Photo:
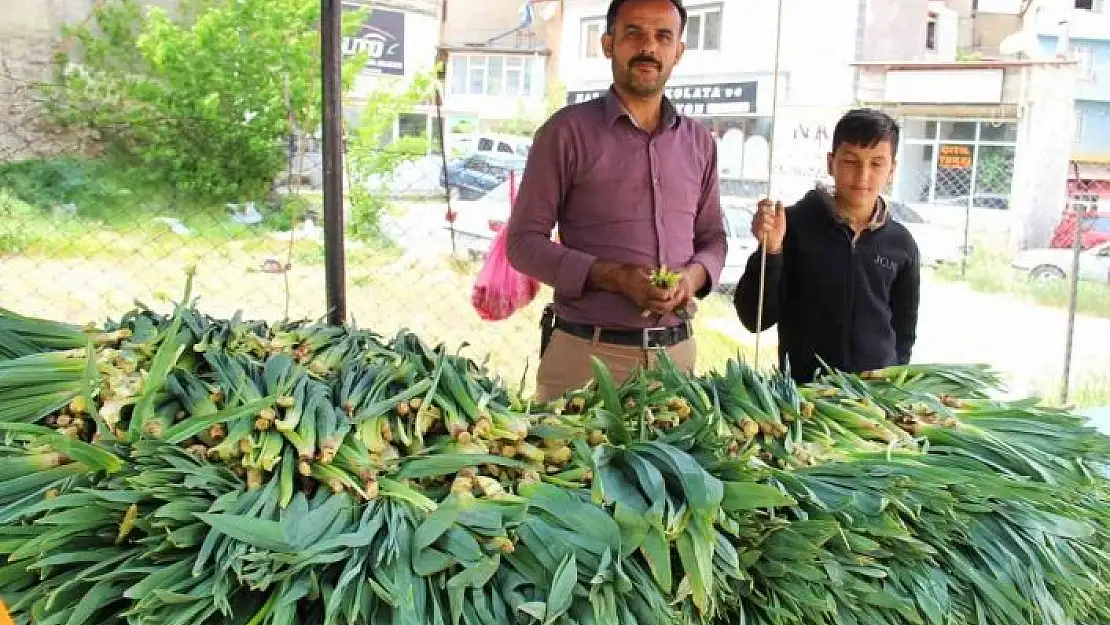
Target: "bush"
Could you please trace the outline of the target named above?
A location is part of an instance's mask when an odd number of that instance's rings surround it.
[[[12,254],[24,252],[35,241],[35,230],[27,226],[42,220],[41,210],[23,201],[12,192],[7,189],[0,187],[0,254]]]
[[[131,191],[114,168],[102,162],[65,158],[55,159],[34,159],[0,164],[0,188],[7,189],[9,194],[30,205],[44,209],[66,204],[74,204],[80,207],[114,202],[131,195]]]
[[[320,3],[316,0],[240,0],[233,2],[182,0],[173,16],[160,7],[142,7],[138,0],[110,0],[98,4],[89,21],[64,33],[77,44],[73,59],[63,54],[58,57],[59,85],[45,89],[54,118],[64,126],[85,130],[102,139],[115,154],[142,168],[151,180],[173,188],[194,199],[216,202],[252,200],[265,192],[286,163],[283,151],[287,138],[299,128],[314,130],[319,125],[320,71],[318,24]],[[351,12],[345,18],[345,31],[350,32],[366,14]],[[351,86],[356,71],[345,71],[345,87]],[[349,62],[352,70],[366,58],[356,54]]]

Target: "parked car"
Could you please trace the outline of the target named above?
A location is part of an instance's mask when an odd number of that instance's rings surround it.
[[[1009,210],[1009,196],[996,193],[985,193],[977,193],[973,196],[965,195],[940,198],[936,198],[933,203],[939,206],[951,206],[960,208],[964,208],[968,206],[969,197],[972,197],[971,209]]]
[[[922,266],[931,266],[960,262],[966,254],[970,255],[972,250],[970,245],[965,249],[959,234],[949,229],[943,228],[926,220],[922,215],[904,203],[889,200],[888,205],[891,212],[891,217],[907,228],[917,244]]]
[[[448,163],[446,175],[440,181],[449,189],[453,199],[468,200],[475,200],[485,195],[510,178],[510,172],[515,171],[519,176],[524,170],[526,159],[515,155],[497,154],[473,154],[465,158]]]
[[[1080,242],[1082,249],[1088,249],[1110,241],[1110,212],[1098,212],[1085,216]],[[1067,211],[1062,214],[1061,219],[1055,229],[1049,244],[1051,248],[1072,248],[1075,240],[1077,213],[1073,211]]]
[[[767,196],[767,181],[727,177],[721,177],[719,186],[722,207],[729,208],[754,208],[760,199]]]
[[[919,249],[920,259],[923,266],[934,267],[939,265],[960,262],[965,256],[971,254],[973,246],[964,246],[962,232],[947,228],[924,217],[919,210],[903,202],[888,199],[887,203],[892,218],[902,224],[911,234]],[[822,185],[829,193],[835,193],[835,188],[830,185]]]
[[[1074,253],[1072,249],[1062,248],[1038,248],[1023,251],[1016,254],[1011,263],[1014,268],[1028,273],[1030,280],[1038,282],[1050,282],[1068,278],[1073,265]],[[1110,284],[1110,242],[1104,242],[1080,253],[1078,278],[1082,281]]]
[[[752,253],[758,249],[758,242],[751,232],[751,224],[756,208],[753,204],[749,207],[727,206],[723,207],[723,211],[728,247],[725,263],[722,269],[717,289],[723,293],[730,294],[735,290],[746,267],[747,262]]]
[[[477,133],[456,138],[453,143],[455,148],[465,153],[508,155],[512,155],[520,157],[527,157],[533,141],[530,137],[515,135]]]
[[[510,193],[511,189],[511,182],[506,180],[479,197],[453,202],[454,222],[445,222],[444,228],[453,232],[455,249],[456,253],[469,255],[473,259],[483,258],[490,248],[494,237],[508,219],[511,211]]]

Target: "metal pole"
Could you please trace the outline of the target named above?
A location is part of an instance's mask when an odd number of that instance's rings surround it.
[[[325,246],[326,297],[329,323],[333,325],[345,324],[347,314],[345,284],[343,146],[341,124],[342,116],[341,67],[341,0],[321,0],[320,34],[322,55],[323,118],[323,207]]]
[[[1072,362],[1075,324],[1077,309],[1080,256],[1082,249],[1083,220],[1086,216],[1086,206],[1072,202],[1070,197],[1077,191],[1069,190],[1069,204],[1075,212],[1075,227],[1072,264],[1069,279],[1069,296],[1064,365],[1061,387],[1060,401],[1061,405],[1067,404],[1069,398],[1071,367]],[[1077,189],[1080,181],[1080,176],[1077,162],[1071,162]]]
[[[784,0],[778,0],[777,5],[776,34],[776,41],[773,72],[771,127],[768,149],[767,196],[774,202],[772,185],[775,149],[775,142],[779,85],[783,15],[783,8]],[[767,258],[767,241],[765,235],[760,242],[761,257],[757,313],[755,354],[753,363],[754,369],[759,370],[765,292],[765,282]],[[777,203],[772,203],[772,210],[777,210]]]

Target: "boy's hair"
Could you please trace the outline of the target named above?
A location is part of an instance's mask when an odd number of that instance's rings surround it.
[[[838,122],[834,130],[832,150],[834,153],[841,145],[846,144],[869,148],[884,140],[890,141],[893,155],[897,154],[900,135],[900,127],[892,117],[881,111],[874,109],[853,109],[844,115]]]
[[[619,12],[622,6],[631,0],[611,0],[607,13],[606,20],[606,33],[613,34],[613,32]],[[670,0],[671,4],[676,8],[680,16],[681,26],[679,36],[685,30],[688,19],[688,15],[687,10],[684,6],[682,0]]]

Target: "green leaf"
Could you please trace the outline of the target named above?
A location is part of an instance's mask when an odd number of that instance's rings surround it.
[[[236,540],[260,549],[286,553],[295,551],[284,532],[283,526],[279,522],[227,513],[220,514],[198,513],[196,517],[215,530]]]
[[[578,582],[576,561],[574,556],[571,552],[563,560],[553,576],[547,602],[543,621],[544,625],[551,625],[571,608],[573,597],[573,592]]]
[[[737,512],[796,505],[798,503],[791,497],[783,493],[776,487],[750,482],[723,482],[723,498],[720,506],[727,512]]]

